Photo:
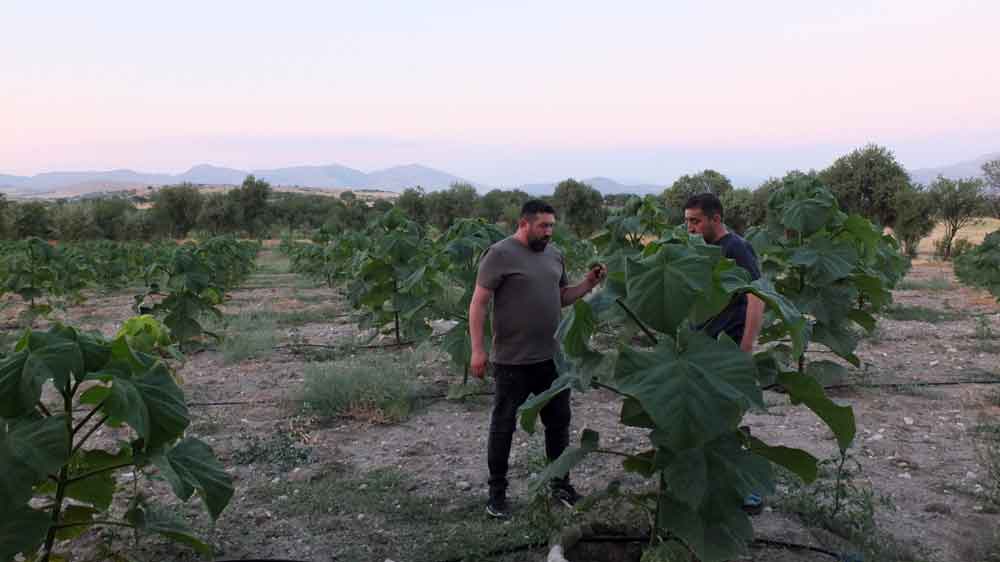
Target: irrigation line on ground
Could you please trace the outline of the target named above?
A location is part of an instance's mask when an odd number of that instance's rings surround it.
[[[851,560],[853,557],[843,555],[828,549],[821,547],[758,537],[751,542],[751,546],[763,547],[767,546],[799,551],[808,551],[826,555],[837,560]],[[649,543],[649,535],[618,536],[614,535],[596,535],[582,538],[578,542],[585,543]],[[548,542],[535,541],[527,543],[498,548],[485,554],[485,558],[525,551],[548,546]],[[461,562],[467,559],[465,555],[442,560],[436,562]]]
[[[946,386],[972,384],[987,385],[1000,384],[1000,378],[983,380],[972,379],[953,381],[911,381],[884,383],[840,383],[822,387],[826,390],[856,387],[870,388],[912,386]],[[187,404],[188,408],[199,407],[228,406],[261,405],[276,405],[284,403],[304,403],[308,400],[289,398],[287,399],[199,402],[192,402]],[[417,400],[438,400],[447,398],[447,394],[416,395]],[[475,396],[492,396],[494,392],[471,392],[460,397]],[[780,385],[775,384],[763,387],[764,390],[772,389]]]

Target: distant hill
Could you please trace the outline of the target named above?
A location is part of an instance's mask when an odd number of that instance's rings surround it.
[[[592,187],[604,194],[621,194],[626,193],[640,195],[661,193],[666,186],[647,184],[626,185],[606,177],[590,177],[579,181]],[[559,182],[549,182],[547,183],[539,183],[525,184],[515,188],[532,195],[552,195]]]
[[[300,166],[270,169],[244,170],[202,164],[176,175],[143,173],[130,170],[50,172],[29,176],[0,175],[0,187],[27,196],[42,196],[57,197],[56,193],[79,193],[79,189],[107,190],[114,191],[137,186],[161,186],[188,182],[196,184],[218,186],[241,184],[248,175],[252,174],[276,186],[330,189],[356,189],[400,191],[409,187],[420,186],[429,191],[447,188],[455,182],[471,183],[458,176],[418,164],[391,167],[369,173],[337,164],[318,166]]]
[[[197,184],[220,185],[240,185],[249,173],[242,170],[215,166],[206,164],[202,164],[193,167],[184,173],[176,176],[175,182],[188,182]]]
[[[937,167],[923,168],[908,171],[912,180],[926,185],[931,183],[939,174],[950,179],[958,179],[972,177],[983,177],[982,165],[989,161],[993,160],[1000,159],[1000,152],[987,154],[974,159]]]
[[[396,166],[372,172],[367,175],[372,187],[393,190],[401,190],[411,187],[420,186],[427,190],[445,189],[454,183],[467,183],[472,184],[472,182],[449,173],[417,164]]]

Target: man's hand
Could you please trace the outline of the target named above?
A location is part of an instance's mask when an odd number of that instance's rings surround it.
[[[471,358],[471,372],[474,377],[482,379],[486,374],[487,354],[482,350],[473,350]]]
[[[590,269],[586,275],[585,278],[591,289],[600,284],[607,276],[607,268],[605,264],[595,263],[590,266]]]

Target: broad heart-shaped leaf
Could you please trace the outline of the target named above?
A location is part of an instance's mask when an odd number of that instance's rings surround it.
[[[700,294],[691,310],[691,321],[697,324],[703,324],[708,322],[722,311],[731,302],[734,297],[733,293],[749,284],[751,280],[748,272],[730,259],[721,259],[716,262],[713,272],[713,282],[705,291]]]
[[[101,511],[105,510],[110,506],[115,490],[115,471],[107,470],[70,484],[66,489],[66,496],[83,502],[91,504]],[[73,477],[129,463],[133,460],[129,451],[124,450],[116,454],[112,454],[102,450],[90,450],[77,453],[71,464]]]
[[[24,369],[29,355],[28,350],[14,352],[0,360],[0,417],[13,418],[27,414],[33,410],[40,397],[44,381],[33,376]]]
[[[836,201],[823,197],[811,197],[807,198],[794,199],[785,203],[781,217],[781,221],[786,228],[794,230],[805,236],[809,236],[823,228],[832,217],[836,210]]]
[[[832,240],[824,236],[818,235],[811,238],[806,245],[798,248],[792,254],[789,261],[794,265],[806,267],[806,282],[815,286],[822,286],[847,277],[852,273],[858,257],[855,249],[849,242]]]
[[[766,493],[773,490],[773,479],[771,465],[767,460],[743,448],[741,436],[736,431],[722,436],[710,443],[681,455],[675,455],[663,470],[669,487],[660,495],[657,526],[659,531],[669,531],[682,539],[692,549],[699,559],[705,562],[719,562],[732,559],[745,552],[753,534],[749,519],[742,509],[743,498],[751,492]],[[703,491],[697,495],[689,489],[680,489],[681,485]],[[696,505],[690,502],[700,497]]]
[[[642,404],[637,399],[630,397],[626,397],[623,401],[620,416],[620,421],[625,425],[633,427],[648,428],[652,429],[656,427],[652,419],[649,415],[643,408]]]
[[[180,437],[190,420],[182,392],[163,363],[156,363],[139,377],[130,376],[127,366],[119,364],[120,370],[93,374],[92,378],[112,383],[110,389],[90,389],[81,397],[86,403],[94,403],[106,398],[100,407],[109,417],[109,422],[118,423],[123,421],[131,426],[142,439],[146,449],[153,450]]]
[[[650,437],[658,447],[656,461],[663,470],[663,476],[671,495],[693,508],[697,508],[707,499],[705,495],[711,487],[711,479],[724,478],[744,494],[753,491],[762,493],[773,489],[772,475],[769,465],[749,454],[742,445],[742,435],[738,433],[728,433],[701,447],[688,449],[675,453],[663,447],[662,439],[665,433],[656,429]]]
[[[855,322],[867,332],[871,333],[875,329],[876,323],[876,319],[870,314],[861,310],[853,309],[848,314],[848,318]]]
[[[629,259],[627,263],[627,303],[643,322],[660,332],[674,334],[681,323],[686,321],[696,299],[712,285],[715,260],[686,245],[678,244],[663,244],[655,254],[640,260]]]
[[[795,306],[776,290],[769,280],[764,277],[751,282],[747,291],[761,299],[781,320],[783,331],[791,337],[793,344],[792,352],[796,358],[804,352],[808,338],[808,325],[806,320]]]
[[[0,422],[0,499],[0,505],[20,505],[28,501],[32,494],[32,486],[59,471],[68,458],[70,438],[65,416],[60,415],[37,419],[21,419],[14,422],[7,420]]]
[[[817,478],[818,470],[818,459],[804,450],[781,446],[771,446],[754,437],[750,437],[750,449],[753,453],[761,456],[789,470],[797,475],[807,484],[812,483]]]
[[[599,435],[595,430],[584,429],[582,433],[579,447],[567,447],[559,457],[546,466],[531,485],[529,490],[533,494],[537,494],[548,484],[551,479],[564,477],[589,454],[598,449]]]
[[[786,388],[793,404],[802,403],[819,416],[833,432],[842,451],[850,447],[856,432],[855,418],[852,407],[838,405],[828,398],[819,382],[812,377],[792,372],[786,372],[779,375],[779,381]]]
[[[755,378],[756,370],[750,355],[743,352],[728,338],[714,340],[703,333],[680,330],[678,343],[666,336],[651,352],[637,351],[629,347],[622,348],[617,361],[613,385],[616,390],[637,400],[662,433],[660,441],[674,451],[699,446],[735,429],[744,412],[751,404],[763,407],[762,395]]]
[[[795,305],[803,312],[812,315],[819,324],[834,324],[842,322],[846,319],[852,306],[857,302],[858,292],[846,279],[826,285],[820,286],[806,285],[800,293],[794,297]]]
[[[556,340],[562,342],[563,352],[572,357],[581,357],[591,352],[589,345],[589,341],[595,326],[595,320],[592,308],[588,302],[583,299],[579,299],[574,304],[570,311],[564,315],[556,334]]]
[[[70,380],[71,376],[82,376],[85,371],[83,354],[75,339],[75,332],[71,331],[61,333],[58,327],[46,332],[27,332],[26,337],[26,345],[29,355],[24,366],[25,375],[43,383],[51,378],[58,389],[64,388]]]
[[[530,434],[534,432],[536,425],[537,419],[541,411],[555,396],[564,391],[575,388],[582,391],[580,378],[573,373],[560,375],[550,386],[547,390],[537,395],[531,395],[519,408],[519,412],[522,428]]]
[[[825,345],[836,354],[851,363],[856,367],[860,367],[860,359],[854,354],[858,341],[858,336],[847,325],[841,324],[834,324],[830,325],[818,323],[813,326],[812,336],[811,340]]]
[[[186,501],[196,490],[201,496],[212,519],[216,520],[228,504],[234,492],[232,480],[207,444],[195,438],[186,438],[162,455],[154,456],[154,462],[161,471],[179,498]]]
[[[145,444],[147,449],[155,449],[180,437],[190,422],[188,410],[184,400],[183,393],[166,367],[162,363],[154,366],[151,370],[135,380],[135,384],[149,413],[150,421],[150,432]]]
[[[63,528],[56,532],[56,540],[65,540],[75,538],[88,530],[88,525],[93,521],[94,517],[99,511],[95,507],[80,505],[67,505],[62,510],[60,516],[60,525],[72,524],[73,526]]]
[[[859,274],[851,276],[851,280],[854,285],[867,299],[875,310],[879,310],[892,303],[892,294],[886,287],[882,279],[874,275],[864,275]]]
[[[0,560],[5,562],[14,560],[16,555],[20,553],[27,555],[33,554],[40,547],[48,532],[51,521],[51,514],[45,512],[32,509],[26,505],[20,504],[15,505],[4,502],[0,504]]]
[[[198,552],[205,555],[211,555],[212,550],[209,545],[194,535],[192,530],[181,520],[158,506],[146,503],[137,503],[125,514],[127,522],[140,531],[160,534],[176,541],[189,545]]]

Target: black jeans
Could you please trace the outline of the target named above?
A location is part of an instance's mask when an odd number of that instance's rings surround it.
[[[518,409],[532,393],[537,395],[547,390],[557,377],[554,361],[548,361],[526,365],[494,365],[495,393],[488,444],[489,484],[491,491],[501,491],[507,489],[507,476],[512,439],[516,426]],[[570,390],[568,389],[556,396],[541,409],[540,416],[545,428],[545,450],[548,460],[552,461],[559,457],[568,445],[571,415],[570,406]]]

